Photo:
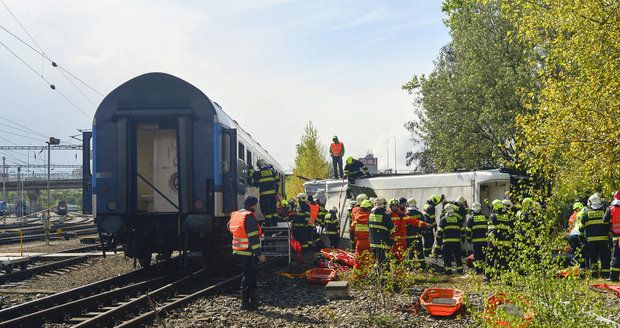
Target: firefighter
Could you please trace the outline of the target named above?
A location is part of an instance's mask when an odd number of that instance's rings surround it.
[[[487,257],[487,261],[489,265],[499,271],[508,269],[509,262],[511,255],[511,248],[513,244],[514,236],[514,221],[511,216],[507,213],[501,200],[497,199],[492,202],[492,212],[489,218],[489,239],[489,253]]]
[[[293,234],[295,238],[301,245],[303,252],[307,252],[312,244],[308,239],[308,221],[310,214],[310,209],[307,202],[307,195],[304,193],[299,193],[297,196],[297,204],[294,215],[293,224]]]
[[[366,194],[362,193],[358,195],[357,195],[355,200],[356,206],[355,206],[352,208],[351,217],[354,218],[356,214],[356,212],[360,210],[361,203],[365,200],[369,199],[368,198],[368,196]]]
[[[423,232],[423,248],[425,257],[429,257],[434,249],[434,231],[437,225],[436,220],[436,207],[443,199],[443,194],[441,197],[437,195],[431,195],[431,196],[424,205],[423,210],[424,217],[424,221],[430,224],[433,228],[426,230],[428,231]]]
[[[350,228],[350,234],[355,241],[356,241],[355,246],[356,261],[357,267],[368,263],[370,249],[369,238],[369,217],[371,213],[372,204],[368,199],[361,202],[360,210],[356,214]]]
[[[322,234],[327,236],[330,242],[330,247],[335,248],[339,248],[340,244],[340,221],[337,215],[338,210],[336,206],[333,206],[330,212],[325,216],[323,220],[321,220],[321,225],[323,228]]]
[[[426,266],[423,248],[422,236],[422,232],[433,227],[424,221],[422,212],[419,211],[417,207],[417,201],[412,198],[407,200],[407,204],[405,222],[407,235],[406,243],[408,254],[408,259],[416,261],[421,269],[426,269]]]
[[[257,221],[255,213],[258,200],[255,196],[249,196],[245,197],[243,210],[233,212],[227,226],[232,235],[232,246],[233,256],[239,260],[242,269],[241,292],[242,299],[241,306],[241,310],[252,310],[257,309],[259,304],[256,290],[257,286],[257,273],[256,258],[263,264],[266,260],[265,256],[261,254],[261,247],[260,240],[262,233],[260,226]]]
[[[482,267],[486,260],[487,237],[488,231],[488,218],[482,211],[482,205],[478,202],[474,202],[471,207],[471,212],[467,218],[466,229],[466,234],[468,241],[472,244],[473,248],[475,268],[476,272],[479,274],[483,272]]]
[[[600,275],[604,278],[609,278],[610,268],[611,253],[609,245],[610,237],[610,222],[604,220],[605,210],[598,192],[588,197],[588,205],[580,214],[581,227],[580,231],[585,233],[586,240],[589,256],[585,267],[593,270],[593,266],[600,260]]]
[[[407,232],[404,220],[405,214],[406,213],[400,212],[399,201],[393,198],[388,202],[389,208],[388,213],[390,214],[392,221],[394,225],[395,229],[391,237],[393,241],[392,250],[391,250],[398,260],[402,260],[402,256],[405,252],[406,248],[406,244]]]
[[[452,274],[452,260],[454,259],[456,263],[456,267],[455,268],[457,273],[463,273],[462,251],[461,244],[464,240],[465,236],[465,230],[463,226],[464,220],[456,213],[454,204],[449,203],[444,206],[445,214],[440,220],[437,230],[437,240],[442,242],[442,255],[445,269],[447,274]]]
[[[581,269],[585,269],[585,265],[587,256],[587,250],[585,240],[582,235],[580,231],[581,225],[581,216],[580,214],[584,207],[584,206],[581,202],[577,202],[573,204],[573,212],[571,216],[568,221],[568,241],[572,251],[573,255],[573,262],[578,262]]]
[[[344,178],[348,179],[348,182],[346,192],[346,197],[351,200],[352,196],[352,191],[351,187],[355,184],[355,180],[359,178],[366,177],[370,177],[368,169],[361,161],[357,160],[350,156],[346,159],[346,164],[344,170]]]
[[[369,217],[369,235],[370,247],[375,257],[377,266],[377,273],[383,280],[382,270],[389,270],[389,265],[387,261],[387,254],[390,250],[392,246],[392,242],[390,235],[394,232],[395,228],[390,215],[386,209],[387,201],[382,197],[377,197],[373,208]]]
[[[317,249],[319,245],[320,241],[320,236],[317,232],[316,228],[317,228],[319,216],[320,209],[320,205],[317,204],[313,196],[314,195],[308,195],[307,202],[310,210],[309,213],[307,229],[308,239],[311,249]]]
[[[350,201],[348,208],[347,206],[346,220],[345,225],[348,224],[349,226],[349,231],[351,228],[351,226],[353,222],[353,211],[358,205],[356,201]],[[353,235],[350,235],[351,249],[351,250],[355,250],[355,242],[356,242]]]
[[[280,181],[279,176],[270,164],[266,163],[262,158],[257,161],[258,171],[251,171],[251,185],[259,188],[260,196],[260,208],[265,220],[265,226],[275,226],[278,217],[277,192]]]
[[[319,207],[318,218],[318,222],[317,220],[318,226],[322,229],[324,229],[325,225],[323,223],[326,218],[330,213],[331,212],[328,212],[318,196],[315,199],[316,203]],[[321,238],[322,231],[320,232],[317,231],[317,238],[315,241],[316,247],[317,249],[321,249],[325,247],[325,244]]]
[[[620,272],[620,247],[619,243],[620,235],[620,189],[614,195],[614,199],[608,208],[605,214],[604,218],[604,222],[608,222],[611,223],[611,227],[613,239],[613,248],[610,277],[610,280],[616,282],[619,280]]]

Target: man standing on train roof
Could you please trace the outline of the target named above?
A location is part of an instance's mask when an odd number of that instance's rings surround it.
[[[352,195],[352,191],[351,186],[355,184],[356,179],[364,177],[371,177],[367,167],[359,160],[355,159],[350,155],[347,159],[346,164],[344,168],[344,178],[348,179],[348,183],[346,193],[347,198],[351,199]]]
[[[345,152],[345,148],[343,143],[339,141],[338,137],[334,136],[332,140],[334,142],[330,146],[329,151],[332,158],[333,170],[335,179],[344,178],[343,169],[343,164],[342,159]]]
[[[261,246],[260,239],[262,236],[262,231],[257,221],[255,213],[258,200],[255,196],[250,195],[245,198],[244,203],[244,209],[233,212],[227,226],[232,235],[232,246],[233,256],[239,260],[242,269],[241,294],[242,299],[240,308],[243,310],[257,310],[259,305],[257,291],[257,269],[256,258],[261,263],[265,262],[266,258],[261,252]]]
[[[278,175],[270,164],[266,163],[262,158],[257,161],[258,170],[252,172],[251,179],[251,185],[259,188],[260,196],[260,208],[265,220],[265,226],[275,226],[278,216],[278,204],[277,193],[280,180]]]
[[[434,228],[435,230],[437,225],[436,218],[436,206],[440,204],[444,199],[444,195],[439,196],[434,194],[430,196],[430,197],[424,205],[423,210],[424,217],[424,221],[432,226],[432,228],[426,230],[423,234],[423,248],[425,257],[431,256],[431,252],[435,251],[435,255],[438,255],[439,250],[435,248],[434,243]]]

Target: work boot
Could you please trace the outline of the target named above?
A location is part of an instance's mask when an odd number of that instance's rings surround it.
[[[240,310],[249,311],[256,310],[256,306],[252,304],[250,300],[250,296],[249,291],[243,291],[241,292],[242,300],[240,306]]]
[[[261,304],[258,297],[257,289],[251,289],[249,292],[250,303],[257,309],[259,308]]]

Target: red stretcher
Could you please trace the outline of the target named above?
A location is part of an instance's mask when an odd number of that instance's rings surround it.
[[[616,297],[620,298],[620,286],[610,285],[604,284],[606,283],[602,283],[600,284],[593,284],[592,287],[595,288],[599,289],[612,291],[615,295]]]
[[[314,268],[306,272],[306,278],[309,282],[319,284],[326,284],[330,281],[336,280],[337,275],[337,271],[333,269],[325,268]]]
[[[330,260],[336,261],[346,265],[352,267],[356,266],[356,262],[354,254],[350,252],[335,248],[321,248],[321,254],[326,258]]]

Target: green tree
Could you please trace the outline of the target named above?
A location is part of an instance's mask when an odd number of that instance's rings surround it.
[[[525,167],[531,174],[545,177],[553,188],[553,193],[565,201],[600,190],[606,196],[620,185],[620,148],[617,143],[620,137],[618,122],[620,115],[620,2],[600,0],[576,0],[572,1],[554,0],[537,1],[521,0],[500,0],[502,13],[509,18],[518,29],[518,37],[531,48],[537,50],[537,57],[530,58],[538,68],[537,72],[541,85],[541,92],[537,98],[525,93],[524,100],[528,110],[517,119],[519,131],[517,143]]]
[[[291,197],[303,191],[303,185],[304,181],[301,177],[309,179],[324,179],[329,177],[331,173],[331,169],[330,165],[326,159],[325,151],[320,142],[318,131],[310,121],[304,128],[299,144],[296,145],[296,151],[295,166],[293,169],[293,175],[286,180],[286,188],[287,192]]]
[[[443,171],[451,171],[455,169],[478,169],[488,167],[496,167],[501,163],[512,162],[514,158],[515,116],[526,111],[520,100],[519,90],[534,90],[535,80],[529,57],[531,50],[513,36],[514,27],[500,14],[498,4],[493,1],[485,3],[478,1],[451,1],[444,1],[443,11],[449,16],[446,22],[452,37],[451,43],[442,48],[432,73],[427,76],[416,76],[402,87],[415,97],[414,106],[415,119],[404,125],[411,131],[415,138],[425,144],[424,154],[411,153],[409,159],[415,162],[415,157],[432,158],[432,165],[426,165],[421,171],[429,171],[428,167]]]

